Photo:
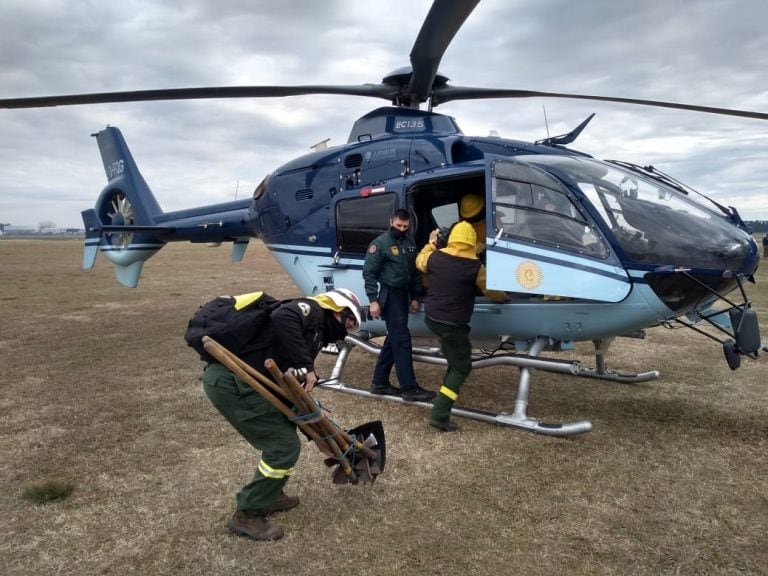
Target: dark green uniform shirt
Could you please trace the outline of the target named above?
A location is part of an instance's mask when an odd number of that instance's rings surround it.
[[[418,252],[413,241],[407,237],[398,240],[389,229],[373,240],[369,246],[366,256],[363,271],[366,294],[371,302],[376,301],[379,295],[380,285],[408,290],[411,299],[417,299],[421,296],[422,290],[421,273],[415,268],[415,259]]]

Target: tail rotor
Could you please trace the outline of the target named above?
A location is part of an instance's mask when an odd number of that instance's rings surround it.
[[[107,208],[106,216],[111,225],[116,226],[130,226],[134,225],[135,215],[134,208],[128,197],[122,192],[117,192],[113,197]],[[106,233],[106,241],[112,246],[117,249],[128,249],[134,238],[134,234],[131,232],[124,231],[120,232]]]

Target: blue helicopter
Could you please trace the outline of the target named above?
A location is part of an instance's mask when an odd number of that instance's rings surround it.
[[[342,286],[364,295],[361,271],[369,242],[388,227],[389,216],[399,207],[412,213],[410,233],[418,246],[425,244],[431,231],[458,221],[461,198],[470,193],[484,198],[487,287],[508,293],[504,304],[477,297],[471,328],[475,350],[474,368],[507,364],[520,369],[513,412],[493,414],[468,408],[454,408],[454,414],[550,435],[565,436],[590,431],[591,422],[544,423],[526,413],[533,369],[620,382],[641,382],[659,378],[659,372],[630,373],[608,370],[605,357],[617,336],[642,338],[647,327],[685,325],[720,343],[729,367],[737,369],[743,356],[756,358],[762,346],[757,317],[744,290],[758,266],[760,252],[736,209],[718,204],[652,167],[598,159],[568,147],[588,125],[592,115],[569,133],[535,142],[464,135],[453,118],[433,111],[436,106],[453,100],[534,97],[572,98],[655,106],[768,120],[764,113],[624,98],[454,86],[437,70],[444,51],[479,1],[435,0],[410,53],[411,65],[391,72],[379,84],[189,88],[25,98],[0,100],[0,108],[17,108],[172,99],[279,97],[323,93],[383,98],[392,104],[369,112],[354,123],[346,145],[320,149],[280,166],[257,186],[251,198],[165,213],[142,176],[118,127],[108,127],[95,134],[108,182],[93,207],[82,213],[86,230],[84,268],[92,268],[99,251],[114,264],[118,281],[129,287],[137,287],[144,262],[169,242],[232,243],[232,261],[241,261],[251,239],[262,240],[302,293],[313,294]],[[386,333],[384,323],[369,316],[357,334],[345,340],[326,388],[369,397],[369,392],[343,384],[342,375],[351,350],[357,347],[376,355],[381,350],[373,339]],[[415,361],[446,364],[419,312],[410,318]],[[583,340],[595,343],[595,367],[539,356],[543,350],[567,350]]]

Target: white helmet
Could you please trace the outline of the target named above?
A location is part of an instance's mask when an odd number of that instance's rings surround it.
[[[335,311],[340,312],[346,309],[350,311],[354,318],[356,326],[352,331],[357,331],[362,322],[360,299],[351,290],[344,288],[337,288],[314,297],[322,304],[322,300],[326,299],[332,301],[337,309]]]

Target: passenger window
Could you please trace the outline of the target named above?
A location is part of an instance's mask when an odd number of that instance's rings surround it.
[[[362,198],[358,197],[339,201],[336,206],[336,225],[337,245],[342,252],[365,253],[371,241],[389,228],[389,221],[397,206],[397,198],[395,193],[384,193]]]

